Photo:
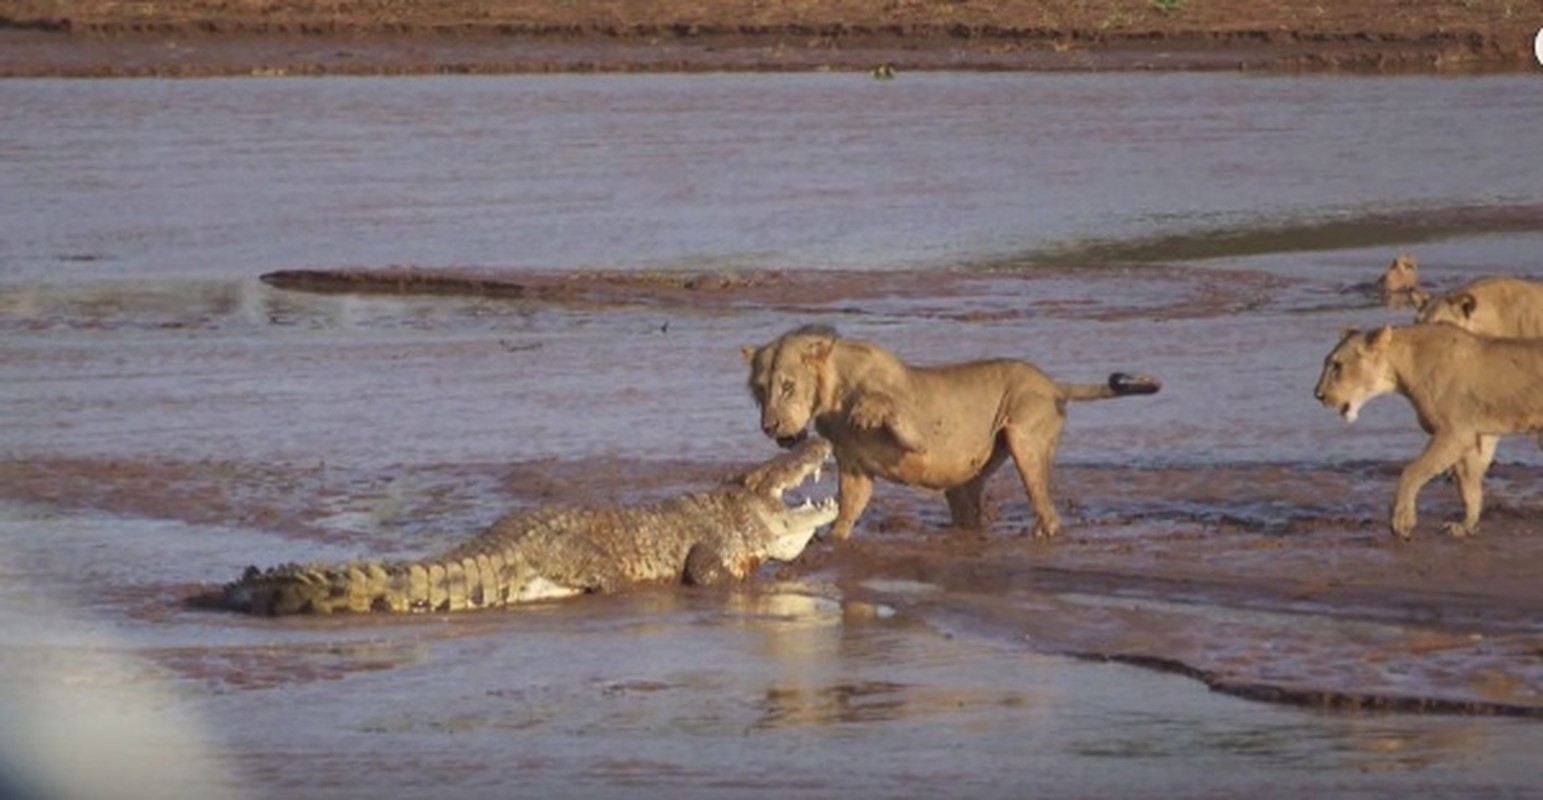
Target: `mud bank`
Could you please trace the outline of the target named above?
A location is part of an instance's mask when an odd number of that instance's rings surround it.
[[[816,272],[746,271],[694,273],[678,272],[545,272],[520,270],[399,267],[380,270],[286,270],[263,274],[261,282],[277,288],[332,295],[391,296],[454,296],[514,301],[542,306],[652,310],[664,313],[728,313],[761,309],[783,313],[858,314],[885,313],[899,316],[976,322],[999,321],[1040,316],[1112,320],[1141,316],[1174,319],[1215,314],[1218,308],[1238,309],[1256,305],[1281,287],[1278,281],[1256,273],[1227,273],[1205,277],[1158,265],[1137,270],[1112,268],[1104,272],[1099,282],[1106,285],[1121,277],[1131,286],[1165,289],[1146,298],[1152,304],[1133,309],[1127,296],[1022,302],[1047,288],[1078,280],[1078,270],[1037,269],[1032,272],[988,272],[965,270],[950,273],[888,272],[881,282],[862,271],[830,270]],[[1011,295],[1015,302],[990,303],[993,294]]]
[[[1250,2],[1239,4],[1091,2],[1011,3],[978,6],[955,2],[762,4],[754,3],[499,3],[496,7],[462,2],[242,4],[207,0],[171,6],[85,1],[65,4],[22,2],[0,18],[0,75],[138,76],[699,71],[867,70],[880,63],[906,70],[1345,70],[1363,72],[1458,72],[1524,70],[1532,66],[1532,37],[1537,21],[1508,4],[1470,3],[1428,4],[1415,12],[1392,0],[1343,5]]]

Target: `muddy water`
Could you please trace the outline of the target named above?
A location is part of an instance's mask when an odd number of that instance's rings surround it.
[[[154,765],[138,786],[349,797],[450,789],[463,796],[693,796],[1237,794],[1284,788],[1358,796],[1527,791],[1543,732],[1531,721],[1304,711],[1227,697],[1187,678],[1057,655],[1098,635],[1171,637],[1164,651],[1255,679],[1540,706],[1539,624],[1507,587],[1535,585],[1542,454],[1528,441],[1503,443],[1483,543],[1461,549],[1432,530],[1456,505],[1449,487],[1428,488],[1420,550],[1393,553],[1374,543],[1395,467],[1422,444],[1407,408],[1386,398],[1349,430],[1309,398],[1319,361],[1341,326],[1403,320],[1359,291],[1398,249],[1415,249],[1438,285],[1499,271],[1541,274],[1543,187],[1535,172],[1543,92],[1526,78],[1344,80],[1174,76],[909,75],[883,85],[845,75],[0,83],[0,543],[0,670],[7,674],[0,779],[27,766]],[[768,453],[745,392],[738,348],[805,321],[829,322],[924,361],[1018,354],[1072,380],[1139,368],[1167,381],[1160,396],[1073,408],[1057,488],[1073,532],[1053,549],[1019,550],[1029,511],[1007,477],[992,485],[1002,508],[986,544],[949,538],[939,501],[883,486],[859,535],[872,550],[851,570],[823,546],[809,562],[728,592],[661,591],[464,618],[269,622],[183,609],[178,600],[253,563],[417,554],[465,537],[512,506],[551,501],[625,502],[685,490]],[[789,293],[773,302],[587,303],[301,294],[257,282],[271,268],[399,265],[571,271],[857,271],[850,280],[894,288],[859,300]],[[1226,576],[1240,583],[1316,574],[1278,601],[1198,584],[1180,601],[1042,582],[1011,559],[1039,567]],[[1463,627],[1321,592],[1368,572],[1502,610]],[[883,575],[887,549],[1006,550],[996,570]]]

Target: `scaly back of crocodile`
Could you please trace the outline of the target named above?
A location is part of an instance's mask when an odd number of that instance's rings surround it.
[[[780,456],[711,491],[689,494],[647,506],[583,508],[546,507],[508,515],[478,536],[437,555],[416,561],[360,562],[343,565],[284,565],[263,570],[250,566],[238,580],[222,588],[217,603],[223,607],[260,614],[367,612],[436,612],[494,608],[593,591],[613,591],[629,584],[679,580],[694,567],[702,576],[743,578],[771,553],[772,525],[788,519],[807,529],[799,549],[815,528],[834,517],[834,501],[795,509],[783,508],[782,491],[816,470],[830,450],[827,442],[815,441]]]
[[[625,581],[619,560],[635,561],[605,543],[625,541],[639,525],[651,529],[662,528],[653,508],[619,509],[546,508],[506,516],[481,535],[438,555],[415,561],[368,561],[339,565],[288,564],[264,570],[249,566],[240,579],[222,590],[222,604],[233,609],[268,615],[355,612],[439,612],[494,608],[593,591],[609,591]],[[651,551],[660,563],[672,560],[674,542],[656,542]],[[634,582],[652,576],[639,573],[629,576]]]

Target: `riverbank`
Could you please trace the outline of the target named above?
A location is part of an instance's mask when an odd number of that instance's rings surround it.
[[[1504,1],[1462,2],[1328,4],[1261,0],[1225,4],[1195,0],[1068,0],[987,4],[959,0],[910,0],[880,3],[833,0],[806,3],[544,2],[479,3],[457,0],[405,4],[379,0],[261,4],[214,0],[179,3],[23,0],[0,16],[0,76],[164,76],[370,74],[868,70],[883,63],[905,70],[1318,70],[1368,72],[1487,72],[1532,70],[1537,14]]]

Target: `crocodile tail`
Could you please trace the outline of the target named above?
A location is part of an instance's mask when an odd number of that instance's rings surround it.
[[[238,580],[222,587],[219,603],[229,609],[264,615],[382,612],[399,613],[455,611],[499,607],[521,600],[515,565],[497,553],[406,562],[364,562],[338,566],[288,564],[263,570],[249,566]]]
[[[1116,372],[1111,374],[1105,384],[1058,384],[1059,389],[1065,399],[1076,401],[1098,400],[1124,396],[1154,394],[1161,390],[1161,382],[1151,376],[1135,376],[1125,373]]]

